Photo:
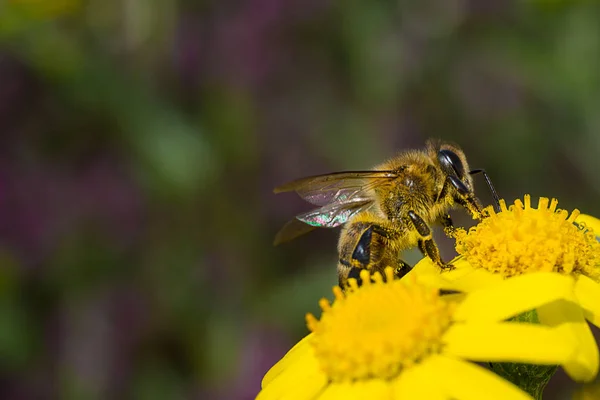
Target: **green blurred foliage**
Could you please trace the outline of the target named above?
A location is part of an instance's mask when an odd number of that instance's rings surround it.
[[[484,167],[507,200],[527,194],[559,197],[560,206],[598,215],[600,104],[600,5],[591,1],[422,1],[341,2],[252,0],[248,2],[9,0],[0,3],[0,360],[7,398],[253,398],[265,370],[306,332],[304,313],[318,313],[317,303],[336,282],[336,233],[319,232],[274,249],[270,241],[284,221],[309,207],[291,196],[273,196],[272,187],[300,176],[339,170],[369,168],[405,148],[420,147],[429,136],[455,141],[463,146],[473,167]],[[483,201],[491,201],[482,181],[476,181]],[[462,212],[455,213],[458,224],[472,224]],[[442,252],[451,257],[451,242],[446,241]],[[415,263],[419,254],[411,251],[407,260]]]

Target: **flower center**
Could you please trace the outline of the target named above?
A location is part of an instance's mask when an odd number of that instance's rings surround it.
[[[387,379],[396,376],[401,370],[440,350],[442,345],[442,335],[450,324],[453,310],[453,304],[440,298],[438,289],[423,286],[410,279],[394,280],[392,268],[386,268],[385,279],[377,271],[371,278],[367,270],[361,271],[362,287],[358,288],[355,279],[349,280],[350,286],[345,295],[339,287],[334,287],[335,300],[331,305],[325,298],[319,303],[323,311],[320,321],[311,314],[307,314],[308,327],[314,333],[313,348],[323,370],[332,381],[345,381],[374,378]]]
[[[574,223],[580,212],[576,209],[570,214],[565,210],[557,210],[557,199],[540,198],[537,209],[531,207],[531,197],[525,194],[524,203],[518,199],[507,209],[505,201],[501,200],[501,212],[496,214],[491,207],[485,208],[489,215],[467,233],[462,229],[456,231],[456,248],[458,253],[465,256],[467,261],[474,267],[479,267],[508,277],[530,272],[542,271],[566,273],[579,273],[594,277],[600,275],[600,246],[593,232],[581,224]]]

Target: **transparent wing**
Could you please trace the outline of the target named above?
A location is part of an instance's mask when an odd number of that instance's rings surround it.
[[[275,245],[286,242],[311,231],[317,227],[332,228],[345,224],[349,219],[358,213],[369,209],[373,204],[373,200],[369,198],[359,198],[343,203],[335,202],[299,215],[294,219],[288,222],[276,235],[274,243]]]
[[[276,235],[273,243],[275,246],[292,240],[298,237],[310,232],[316,228],[316,226],[312,226],[298,220],[299,219],[294,218],[285,224],[281,229]]]
[[[360,198],[349,202],[341,203],[332,203],[317,209],[295,216],[298,220],[315,227],[333,228],[344,224],[353,216],[371,206],[373,202],[372,199],[366,198]]]
[[[352,171],[350,172],[341,172],[302,178],[288,183],[276,188],[275,193],[294,191],[305,200],[315,205],[324,206],[336,202],[345,203],[363,197],[366,191],[385,183],[397,176],[393,171]]]

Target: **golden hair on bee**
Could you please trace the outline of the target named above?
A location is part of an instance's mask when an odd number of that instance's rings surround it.
[[[447,235],[451,235],[454,229],[448,211],[456,206],[462,207],[475,219],[482,218],[482,206],[475,196],[472,174],[483,173],[497,205],[499,201],[494,188],[484,170],[470,170],[464,153],[458,145],[430,139],[423,150],[406,150],[378,165],[372,171],[359,171],[341,172],[310,177],[297,180],[277,188],[274,192],[296,191],[302,198],[320,207],[305,213],[301,214],[284,226],[275,239],[276,244],[292,239],[317,227],[331,227],[343,226],[338,244],[338,274],[341,287],[345,287],[348,278],[352,277],[360,280],[360,269],[383,272],[386,266],[392,266],[399,278],[411,269],[401,258],[402,251],[418,246],[420,250],[441,268],[446,268],[432,235],[431,225],[442,224]]]

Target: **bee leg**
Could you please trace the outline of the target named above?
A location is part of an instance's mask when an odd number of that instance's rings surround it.
[[[453,224],[453,222],[450,215],[449,214],[445,214],[441,216],[440,221],[440,222],[444,229],[445,234],[449,237],[453,237],[453,236],[455,232],[455,228]]]
[[[443,269],[447,269],[448,265],[442,261],[438,248],[436,244],[430,237],[429,239],[419,239],[418,244],[419,248],[423,254],[427,256],[437,265]]]
[[[420,237],[418,241],[418,246],[422,253],[430,258],[434,263],[443,268],[445,265],[441,258],[439,250],[432,237],[431,230],[422,218],[413,211],[411,209],[408,214],[412,223]]]
[[[354,247],[346,250],[340,250],[340,255],[338,272],[339,276],[340,287],[345,288],[348,278],[355,278],[359,286],[364,282],[360,277],[360,272],[365,269],[372,273],[379,271],[385,279],[383,272],[386,266],[396,264],[396,268],[395,272],[397,276],[402,276],[410,270],[410,266],[402,261],[398,263],[385,255],[387,250],[384,250],[384,238],[389,239],[392,235],[397,234],[393,230],[385,226],[384,220],[380,223],[356,223],[348,229],[354,229],[360,236]]]
[[[467,209],[470,213],[474,219],[480,219],[483,215],[482,208],[479,202],[472,192],[465,185],[462,181],[454,176],[448,176],[448,180],[456,190],[455,201]]]
[[[487,216],[487,214],[482,208],[476,198],[472,195],[469,196],[456,198],[455,201],[466,209],[471,215],[475,219],[479,220]]]
[[[398,263],[397,267],[395,268],[394,273],[395,278],[399,279],[405,276],[412,268],[409,264],[402,260],[399,260]]]
[[[450,186],[449,181],[447,178],[444,182],[444,183],[440,192],[439,192],[435,201],[436,203],[441,199],[447,196],[448,194],[449,188]]]
[[[385,276],[383,273],[384,266],[381,259],[374,260],[371,253],[371,249],[373,240],[377,240],[375,236],[387,237],[390,233],[382,227],[374,224],[368,227],[362,234],[351,256],[354,264],[358,263],[363,268],[357,268],[355,267],[350,270],[348,277],[355,277],[360,287],[362,281],[360,278],[360,269],[367,269],[372,273],[376,271],[381,272],[385,281]],[[406,266],[411,267],[403,261],[399,268]]]

